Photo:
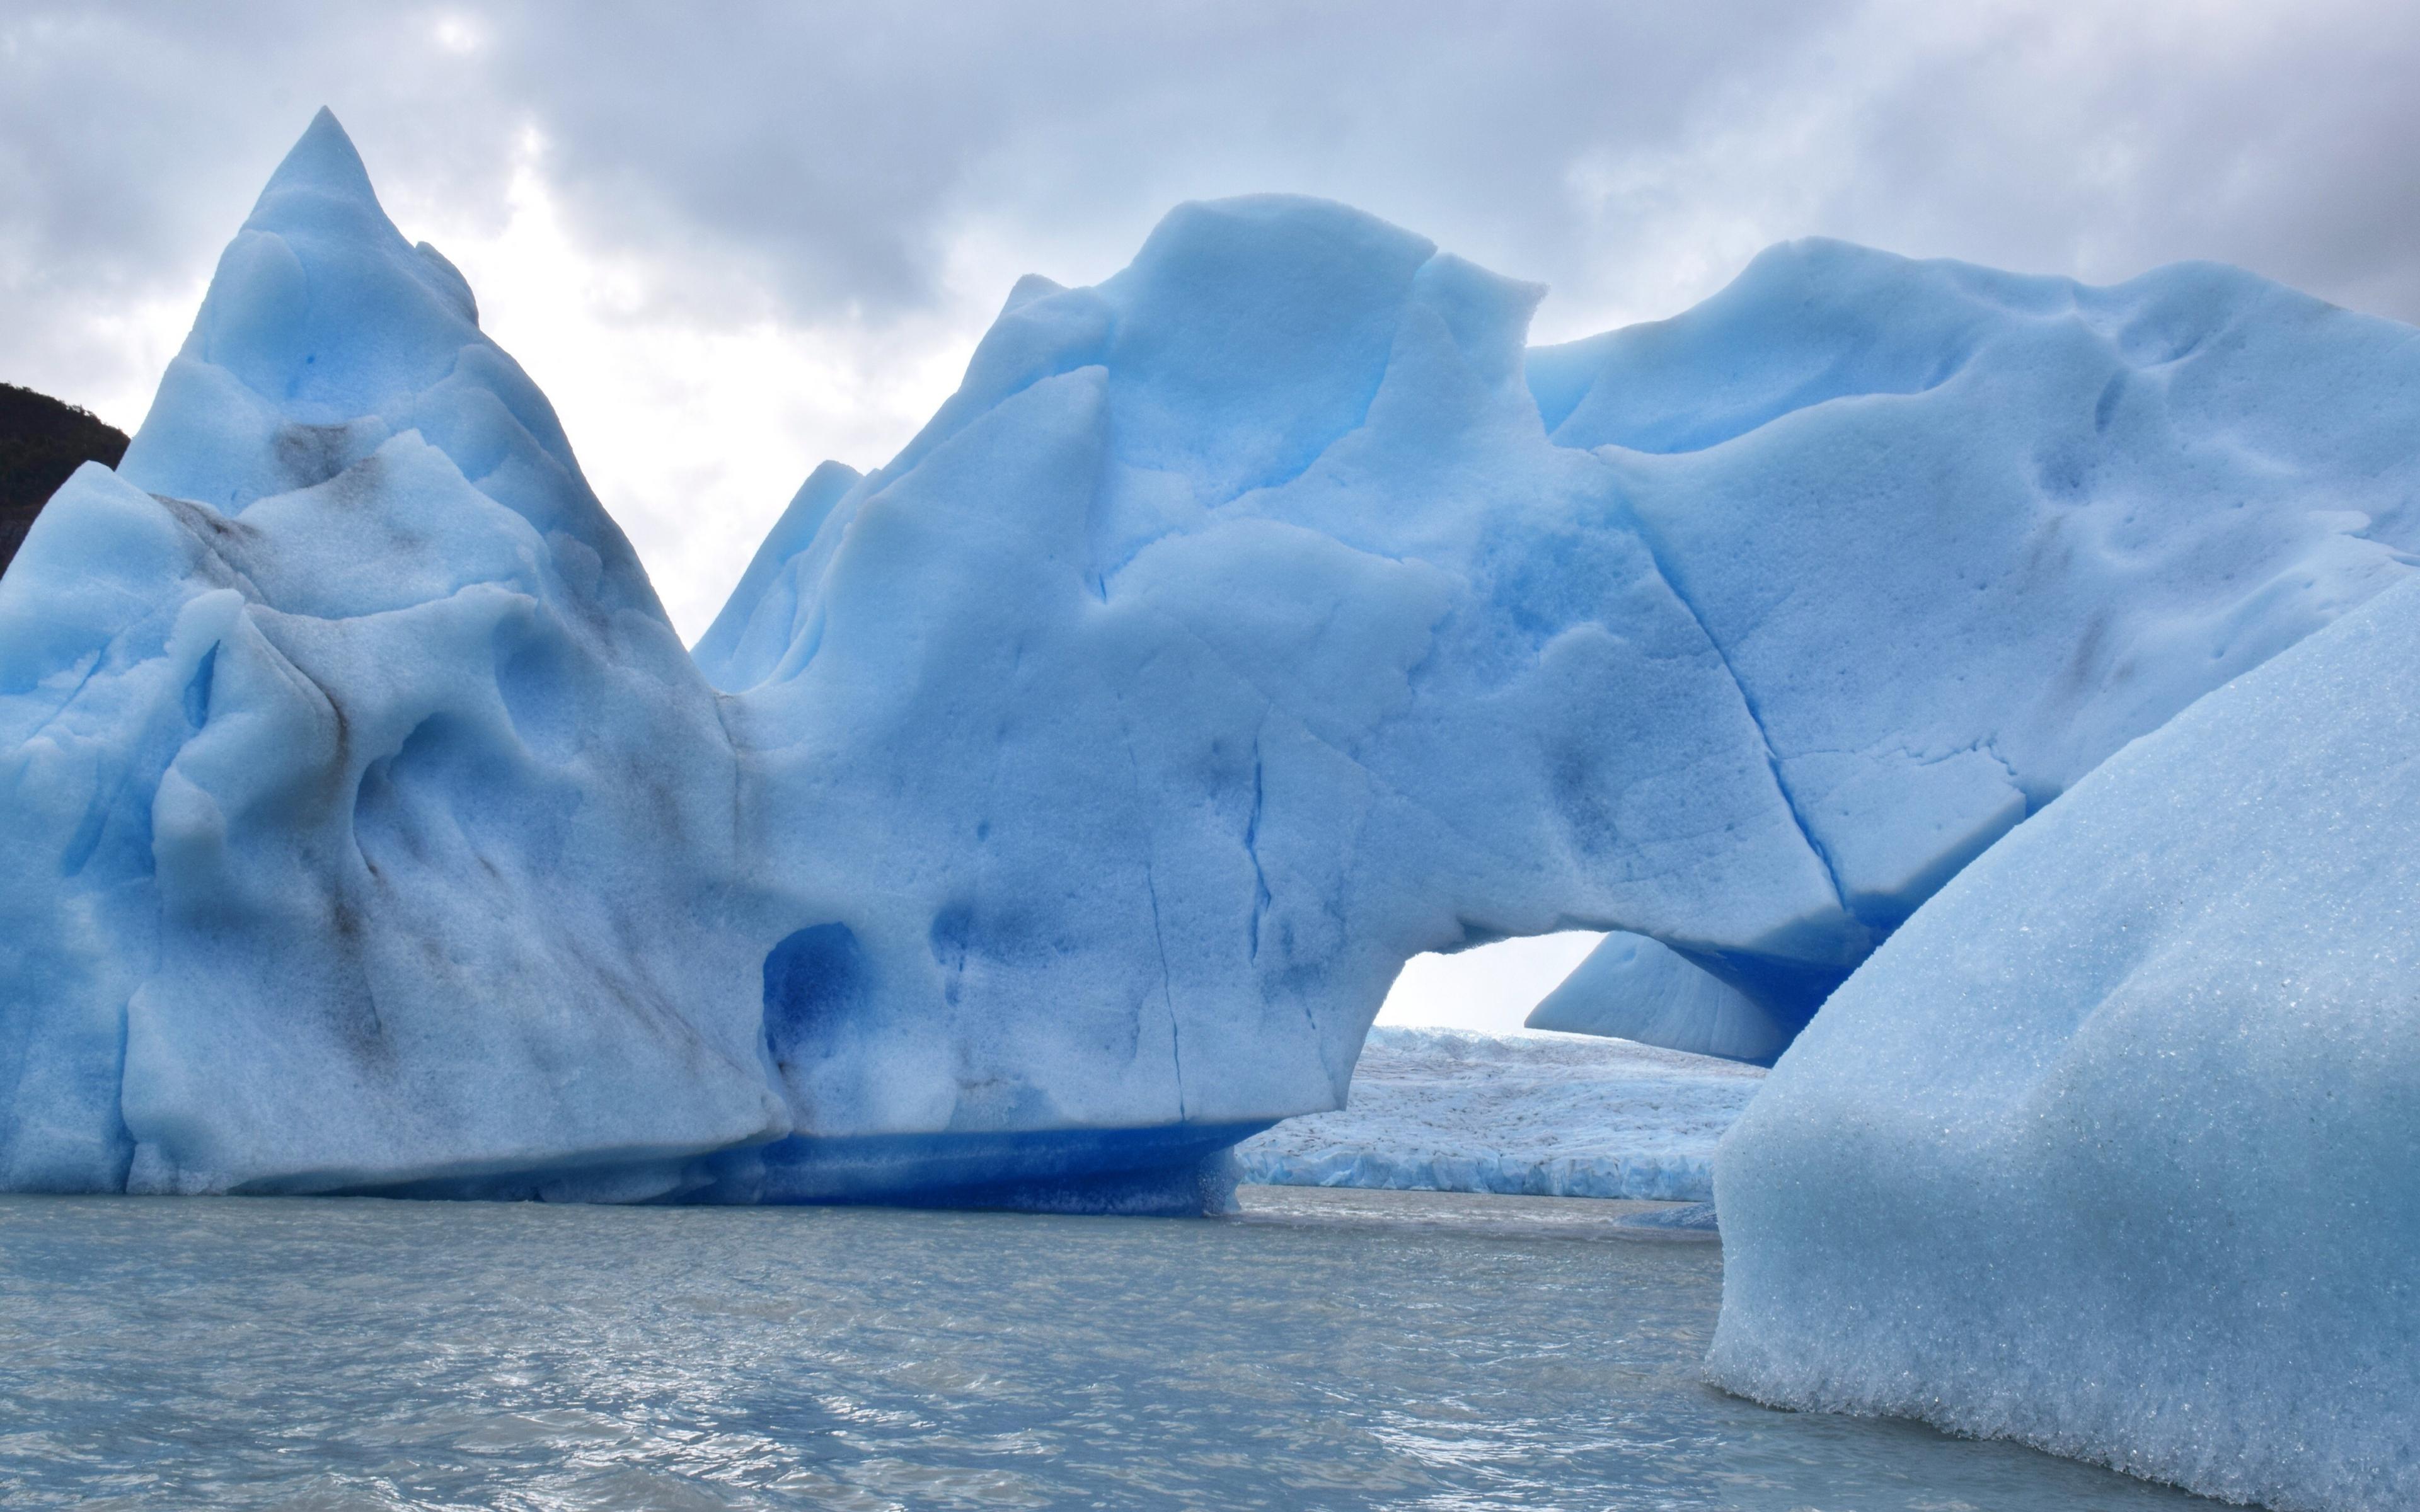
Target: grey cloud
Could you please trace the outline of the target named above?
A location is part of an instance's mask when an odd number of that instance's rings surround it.
[[[19,318],[0,337],[8,376],[94,382],[124,355],[76,349],[88,316],[196,280],[310,109],[330,102],[363,144],[382,186],[463,205],[499,204],[516,137],[527,126],[545,135],[551,185],[580,235],[655,267],[659,291],[699,319],[894,320],[931,305],[955,239],[970,224],[1007,226],[1060,277],[1109,271],[1174,200],[1265,187],[1347,198],[1502,270],[1549,283],[1579,309],[1641,313],[1691,258],[1730,268],[1760,243],[1819,231],[1899,249],[2107,279],[2183,255],[2219,256],[2371,311],[2420,319],[2419,13],[2397,5],[1954,7],[1842,0],[1694,5],[1109,4],[661,7],[503,1],[455,7],[17,5],[0,22],[0,285]],[[434,45],[437,23],[458,13],[486,39],[467,54]]]
[[[1332,193],[1441,235],[1440,219],[1502,226],[1505,252],[1546,245],[1559,234],[1561,161],[1580,144],[1660,131],[1714,82],[1772,54],[1825,13],[1820,5],[1705,7],[1683,23],[1675,9],[1565,4],[1447,10],[1396,5],[1121,7],[1060,5],[890,7],[876,14],[772,6],[751,12],[747,46],[657,8],[614,8],[603,23],[566,30],[551,6],[511,13],[506,70],[553,128],[562,184],[596,233],[681,256],[701,239],[753,261],[754,280],[802,313],[886,307],[928,298],[952,223],[969,213],[1049,223],[1062,237],[1126,236],[1181,198],[1264,188]]]
[[[2055,23],[2032,14],[1998,15],[1952,45],[1926,50],[1902,73],[1873,79],[1849,158],[1858,165],[1825,206],[1821,229],[1887,246],[2109,281],[2183,257],[2226,260],[2355,307],[2420,321],[2420,157],[2410,148],[2420,123],[2420,10],[2395,5],[2314,3],[2305,5],[2079,8]]]

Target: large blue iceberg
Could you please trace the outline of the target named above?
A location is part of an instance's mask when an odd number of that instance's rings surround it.
[[[1836,994],[1723,1141],[1714,1175],[1727,1243],[1724,1307],[1711,1364],[1733,1390],[1789,1406],[1916,1415],[1962,1432],[2013,1437],[2242,1502],[2377,1512],[2420,1502],[2420,584],[2382,595],[2133,744],[1960,875]]]
[[[395,233],[334,121],[323,116],[279,172],[223,260],[194,329],[117,471],[87,465],[51,501],[0,587],[0,1180],[15,1190],[316,1190],[645,1165],[778,1133],[785,1111],[762,1072],[737,762],[718,703],[677,640],[627,542],[590,492],[543,396],[477,329],[471,292],[442,256]]]
[[[2107,290],[1809,242],[1768,252],[1728,292],[1673,321],[1525,351],[1537,290],[1341,206],[1275,197],[1182,207],[1101,286],[1020,283],[949,403],[888,467],[810,476],[694,654],[685,653],[540,395],[478,328],[470,289],[439,254],[395,232],[342,131],[323,114],[255,208],[121,468],[81,471],[46,509],[0,588],[0,1183],[55,1190],[360,1190],[731,1201],[904,1197],[1168,1210],[1214,1201],[1219,1151],[1276,1119],[1341,1105],[1364,1033],[1400,964],[1415,953],[1572,927],[1630,931],[1750,1006],[1776,1045],[1945,879],[2131,739],[2410,574],[2420,526],[2420,347],[2409,333],[2216,267],[2179,267]]]

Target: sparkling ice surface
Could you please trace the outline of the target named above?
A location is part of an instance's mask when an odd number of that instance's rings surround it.
[[[1715,1184],[1731,1260],[1713,1367],[1728,1386],[1785,1406],[1914,1414],[1960,1431],[2006,1435],[2277,1509],[2400,1512],[2420,1504],[2420,708],[2409,692],[2420,654],[2420,584],[2393,589],[2129,747],[1950,883],[1836,995],[1720,1144]]]

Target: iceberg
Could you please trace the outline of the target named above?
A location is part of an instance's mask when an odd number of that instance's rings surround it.
[[[1814,240],[1770,249],[1718,296],[1675,318],[1530,354],[1528,378],[1558,444],[1589,447],[1616,475],[1630,516],[1744,689],[1782,788],[1851,912],[1885,934],[1986,846],[2129,741],[2406,574],[2420,540],[2420,396],[2410,327],[2350,314],[2228,267],[2184,263],[2104,289]]]
[[[1780,785],[1850,913],[1881,939],[1972,857],[2121,746],[2407,573],[2420,531],[2420,405],[2409,327],[2350,314],[2227,267],[2184,263],[2105,289],[1810,239],[1768,250],[1723,293],[1675,318],[1530,352],[1526,371],[1555,441],[1589,448],[1617,472],[1630,515],[1740,682]],[[1587,963],[1552,1012],[1571,1026],[1575,998],[1621,1001],[1603,963]],[[1777,995],[1744,981],[1786,1041],[1822,995]],[[1637,1034],[1656,1019],[1660,974],[1619,1015]],[[1657,1042],[1721,1054],[1704,1029]]]
[[[1604,465],[1547,441],[1522,374],[1522,335],[1536,295],[1356,211],[1311,201],[1262,199],[1178,209],[1125,272],[1094,290],[1023,285],[972,359],[966,385],[902,455],[816,511],[821,526],[708,633],[752,783],[750,831],[819,965],[774,1012],[799,1038],[781,1080],[804,1135],[1209,1125],[1235,1132],[1342,1103],[1363,1033],[1408,956],[1598,918],[1663,932],[1787,979],[1844,974],[1867,946],[1782,799],[1734,681],[1636,533],[1619,527]]]
[[[14,1190],[339,1190],[425,1179],[638,1166],[778,1133],[783,1115],[759,1071],[754,955],[742,949],[737,763],[717,705],[667,622],[635,554],[587,487],[548,405],[514,363],[479,333],[471,292],[444,258],[394,231],[334,119],[319,116],[224,255],[195,326],[117,470],[84,466],[39,514],[0,588],[0,841],[12,885],[0,889],[0,1180]]]
[[[1780,1021],[1763,1005],[1655,940],[1622,931],[1609,933],[1527,1018],[1526,1028],[1608,1037],[1769,1067],[1791,1041],[1795,1026]]]
[[[1772,1404],[1920,1417],[1959,1433],[2013,1438],[2225,1498],[2281,1507],[2374,1512],[2419,1504],[2420,1181],[2420,706],[2408,690],[2420,656],[2420,584],[2383,594],[2116,754],[1951,881],[1835,995],[1721,1143],[1715,1180],[1727,1245],[1724,1305],[1710,1364],[1720,1384]]]
[[[694,653],[683,649],[541,394],[488,337],[459,272],[391,225],[342,130],[323,112],[254,208],[120,467],[78,471],[37,519],[0,589],[0,1184],[54,1191],[333,1191],[721,1201],[920,1200],[1177,1211],[1218,1201],[1227,1148],[1281,1119],[1342,1106],[1372,1017],[1409,956],[1573,927],[1628,932],[1713,984],[1645,1034],[1762,1057],[1946,878],[2127,741],[2409,574],[2420,516],[2420,351],[2409,334],[2228,270],[2186,266],[2105,290],[1811,242],[1777,249],[1699,311],[1564,347],[1524,347],[1540,293],[1343,206],[1272,196],[1179,207],[1123,271],[1094,288],[1020,282],[947,404],[887,466],[810,475]]]
[[[760,649],[707,667],[750,714],[781,731],[863,729],[880,717],[853,701],[947,696],[954,764],[1020,774],[984,792],[938,774],[923,791],[963,812],[954,865],[1027,915],[1016,930],[1071,942],[1116,933],[1141,974],[1120,990],[1168,1034],[1171,1090],[1155,1116],[1261,1119],[1319,1092],[1341,1101],[1360,1026],[1404,956],[1562,927],[1623,929],[1669,946],[1760,1027],[1644,1031],[1769,1059],[1868,950],[1961,865],[2124,742],[2410,571],[2420,462],[2398,438],[2420,415],[2420,363],[2402,327],[2345,313],[2233,270],[2188,265],[2106,290],[1809,242],[1776,250],[1699,312],[1568,347],[1517,350],[1534,295],[1341,207],[1267,198],[1180,208],[1125,271],[1093,290],[1021,283],[948,405],[901,456],[824,504],[813,541],[750,573],[800,587],[737,596],[708,641]],[[1101,950],[1002,947],[1022,983],[954,981],[994,1025],[1090,995]],[[1071,883],[1069,816],[1106,813],[1133,793],[1144,807],[1081,845]],[[1047,1092],[1084,1119],[1125,1120],[1097,1082]],[[903,625],[929,660],[852,671]],[[907,1006],[867,1011],[909,1039]],[[1694,431],[1653,407],[1726,418]],[[918,972],[912,937],[891,959],[903,979]]]
[[[1236,1146],[1240,1180],[1252,1183],[1711,1203],[1715,1142],[1746,1107],[1764,1073],[1731,1062],[1593,1036],[1540,1032],[1492,1034],[1444,1028],[1379,1026],[1370,1030],[1344,1109],[1288,1120]]]

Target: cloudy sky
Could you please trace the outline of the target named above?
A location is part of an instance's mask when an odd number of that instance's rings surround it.
[[[2103,0],[2070,5],[1882,0],[1517,3],[765,5],[48,5],[9,0],[0,34],[0,377],[79,402],[131,431],[190,319],[214,260],[278,158],[323,102],[344,119],[399,226],[443,248],[477,288],[486,325],[551,395],[598,491],[633,537],[684,634],[700,633],[788,494],[818,458],[882,462],[943,398],[1017,273],[1090,283],[1115,270],[1172,203],[1274,189],[1347,199],[1493,268],[1551,285],[1535,330],[1548,341],[1675,312],[1714,290],[1764,244],[1807,234],[2107,282],[2185,256],[2227,259],[2358,309],[2420,322],[2420,8],[2398,0]]]

